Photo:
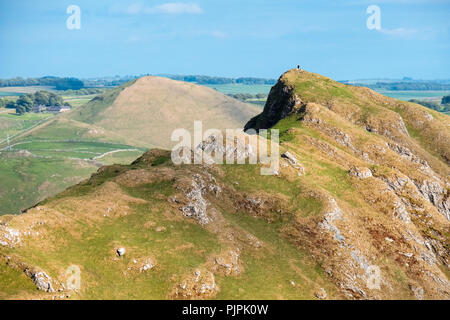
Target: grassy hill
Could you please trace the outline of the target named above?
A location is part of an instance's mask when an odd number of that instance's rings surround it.
[[[263,112],[246,125],[247,129],[275,128],[280,130],[280,167],[276,175],[260,176],[261,165],[172,165],[169,151],[151,150],[130,165],[114,165],[102,168],[88,180],[42,202],[20,216],[0,216],[0,297],[26,299],[369,299],[449,299],[450,218],[448,145],[450,120],[447,116],[416,105],[385,97],[368,89],[345,86],[323,76],[292,69],[282,76],[272,90]],[[71,266],[81,271],[81,288],[71,291],[67,282],[73,274],[66,270]],[[119,247],[127,250],[123,256],[117,255]],[[213,151],[220,147],[210,143]]]
[[[224,129],[228,128],[233,129],[242,128],[247,120],[262,110],[256,106],[243,103],[209,88],[190,83],[177,81],[159,77],[143,77],[127,84],[105,95],[95,99],[83,107],[66,116],[77,121],[95,125],[104,129],[135,140],[142,146],[155,146],[169,150],[175,144],[169,140],[174,129],[183,128],[193,132],[193,125],[195,120],[202,120],[204,130],[211,128]]]
[[[0,160],[0,207],[0,214],[16,213],[35,204],[39,201],[87,178],[101,166],[114,163],[125,164],[130,163],[148,149],[157,146],[169,149],[171,145],[170,137],[173,130],[177,128],[192,129],[194,120],[203,120],[205,128],[242,128],[245,122],[261,110],[257,107],[239,102],[209,88],[163,78],[145,77],[130,82],[95,98],[83,105],[82,100],[70,101],[75,107],[71,113],[54,116],[47,114],[28,114],[21,116],[4,113],[0,114]],[[6,152],[6,138],[9,133],[13,152]]]

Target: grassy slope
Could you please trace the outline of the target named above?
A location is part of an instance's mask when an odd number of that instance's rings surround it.
[[[83,290],[71,297],[77,299],[168,299],[173,288],[188,274],[228,247],[216,234],[188,220],[180,219],[180,214],[169,207],[166,199],[177,192],[171,180],[159,180],[130,187],[121,186],[124,195],[150,202],[129,204],[126,215],[102,217],[102,210],[88,206],[95,192],[99,195],[106,182],[110,182],[131,170],[147,170],[153,172],[174,166],[166,162],[167,156],[163,156],[163,162],[156,159],[152,163],[159,165],[139,164],[129,167],[113,167],[97,175],[89,182],[69,189],[56,198],[45,201],[42,205],[47,210],[60,210],[72,203],[88,203],[78,207],[73,218],[69,212],[64,213],[71,225],[59,224],[57,228],[45,227],[41,229],[47,240],[34,241],[11,251],[0,248],[0,254],[15,254],[26,258],[27,264],[39,266],[55,277],[71,264],[81,265]],[[313,299],[315,290],[319,287],[325,287],[330,297],[339,297],[333,284],[326,279],[322,269],[307,252],[298,249],[278,231],[290,221],[280,216],[268,224],[265,218],[252,217],[245,213],[237,212],[221,203],[224,218],[235,232],[249,232],[264,244],[264,249],[245,247],[241,253],[241,261],[244,272],[236,278],[217,274],[216,281],[221,290],[216,298],[221,299]],[[267,190],[274,188],[287,195],[293,196],[292,191],[296,194],[293,207],[307,215],[320,210],[320,203],[312,207],[293,185],[274,177],[255,176],[255,166],[228,166],[221,182],[239,182],[239,192],[255,192],[260,185],[267,185]],[[134,258],[151,255],[157,262],[157,268],[144,274],[134,273],[128,277],[123,274]],[[23,284],[17,284],[16,291],[24,290],[22,297],[50,298],[49,294],[30,290],[25,280]],[[124,258],[116,259],[114,249],[118,245],[126,247],[127,253]],[[178,168],[176,177],[190,176],[198,169]],[[36,250],[38,242],[52,241],[58,239],[53,245],[48,245],[44,251]],[[0,288],[0,293],[8,297],[14,296],[5,289]],[[165,232],[156,232],[155,227],[166,227]],[[122,195],[115,194],[119,205]],[[93,220],[83,218],[88,213]],[[254,181],[249,184],[250,176]],[[146,227],[150,221],[152,227]],[[71,199],[67,204],[65,199]]]
[[[87,104],[84,108],[76,110],[68,115],[70,119],[94,125],[139,142],[141,147],[156,146],[169,149],[175,144],[170,140],[173,130],[183,127],[192,132],[194,121],[199,120],[203,121],[203,128],[232,129],[242,128],[246,120],[261,111],[258,107],[240,102],[230,98],[214,90],[205,87],[158,77],[143,77],[110,92],[104,95],[103,100],[97,99]]]

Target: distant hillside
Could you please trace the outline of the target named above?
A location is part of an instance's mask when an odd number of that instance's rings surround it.
[[[138,141],[140,145],[145,147],[158,146],[162,148],[169,148],[174,144],[169,140],[174,129],[181,128],[193,131],[194,120],[202,120],[204,128],[231,129],[241,128],[249,118],[261,111],[259,107],[238,101],[209,88],[189,83],[172,80],[160,77],[142,77],[96,98],[84,106],[66,116],[71,119],[98,126],[122,136]]]
[[[272,79],[249,77],[232,78],[212,76],[198,75],[184,75],[162,74],[157,74],[156,76],[168,78],[174,80],[206,85],[240,84],[249,85],[272,85],[276,83],[276,79]],[[135,76],[130,75],[122,77],[118,76],[114,77],[108,77],[96,78],[82,79],[86,87],[96,87],[100,86],[113,87],[122,85],[132,80],[145,76],[150,76],[148,73],[147,75]]]
[[[374,83],[368,83],[360,82],[356,81],[342,81],[342,83],[347,84],[358,86],[364,86],[376,90],[381,90],[404,91],[426,91],[430,90],[437,91],[450,90],[450,83],[447,81],[435,81],[437,80],[421,81],[418,80],[414,81],[378,81]]]

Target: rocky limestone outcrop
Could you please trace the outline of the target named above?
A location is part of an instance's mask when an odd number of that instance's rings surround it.
[[[0,225],[0,246],[3,246],[13,248],[21,243],[21,235],[20,231],[13,228],[11,228],[5,225]]]
[[[259,115],[253,118],[244,126],[244,132],[253,129],[257,131],[261,129],[266,129],[271,127],[277,123],[280,120],[292,114],[300,113],[304,104],[300,97],[294,94],[294,89],[285,82],[281,76],[276,85],[272,87],[267,101],[264,108],[263,112]]]
[[[214,298],[217,293],[219,292],[219,288],[216,283],[215,278],[213,273],[204,269],[196,269],[193,273],[188,275],[183,281],[176,286],[172,294],[172,298],[177,299],[189,300],[208,299]]]
[[[24,272],[33,282],[39,291],[40,290],[46,292],[53,292],[55,291],[53,287],[52,280],[52,279],[47,273],[43,271],[38,268],[34,268],[28,269],[27,267],[24,271]]]

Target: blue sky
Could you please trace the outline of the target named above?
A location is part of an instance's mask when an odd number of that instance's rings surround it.
[[[214,75],[230,77],[247,76],[276,78],[286,70],[300,64],[307,70],[320,73],[336,79],[385,78],[399,78],[406,76],[422,79],[450,79],[450,0],[351,0],[345,1],[305,0],[94,0],[0,0],[0,77],[63,76],[87,77],[157,73]],[[365,24],[369,15],[365,12],[369,5],[379,5],[381,12],[381,30],[369,30]],[[65,24],[69,16],[66,12],[68,5],[78,5],[81,10],[81,30],[69,30]]]

